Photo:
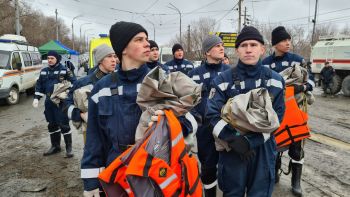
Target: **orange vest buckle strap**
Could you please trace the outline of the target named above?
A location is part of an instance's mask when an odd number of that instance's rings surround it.
[[[284,116],[279,128],[274,133],[275,138],[277,146],[277,149],[282,149],[280,148],[286,147],[293,143],[297,142],[305,138],[310,137],[310,130],[307,124],[308,118],[308,114],[303,111],[299,108],[294,96],[294,87],[289,85],[286,89],[285,98],[285,102],[286,108]]]

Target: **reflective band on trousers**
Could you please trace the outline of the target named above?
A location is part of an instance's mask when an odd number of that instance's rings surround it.
[[[209,184],[203,184],[205,190],[206,189],[210,189],[216,186],[217,185],[217,181],[216,179],[213,183]]]

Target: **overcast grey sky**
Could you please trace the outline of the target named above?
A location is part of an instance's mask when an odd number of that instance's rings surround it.
[[[219,31],[226,32],[236,32],[238,13],[236,9],[238,0],[61,0],[57,1],[47,0],[21,0],[26,2],[33,8],[41,11],[48,16],[54,16],[56,7],[58,10],[58,16],[63,19],[68,26],[71,27],[73,17],[82,15],[74,20],[74,31],[76,36],[79,36],[80,27],[91,37],[96,36],[101,33],[108,33],[110,26],[119,20],[136,22],[142,25],[147,29],[150,39],[154,39],[152,22],[156,30],[156,41],[161,45],[167,44],[175,35],[179,33],[179,14],[174,10],[169,8],[171,3],[179,9],[182,14],[182,35],[186,36],[187,27],[191,22],[197,20],[202,17],[209,17],[218,21],[217,26]],[[247,13],[251,19],[259,21],[259,23],[269,23],[277,25],[281,24],[285,26],[294,25],[301,25],[306,28],[312,29],[312,24],[310,21],[314,14],[315,0],[244,0],[243,7],[247,7]],[[319,0],[318,17],[319,24],[331,22],[339,26],[350,25],[350,0]]]

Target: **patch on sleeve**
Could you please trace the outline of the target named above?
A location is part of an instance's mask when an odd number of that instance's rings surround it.
[[[215,96],[216,90],[215,88],[211,88],[209,95],[209,99],[211,99]]]

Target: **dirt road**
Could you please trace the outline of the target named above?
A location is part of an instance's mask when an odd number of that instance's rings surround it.
[[[64,158],[65,151],[53,156],[43,157],[42,153],[50,147],[46,121],[43,114],[43,100],[37,110],[31,107],[32,98],[22,94],[20,104],[13,106],[8,106],[0,103],[0,174],[0,196],[28,197],[55,196],[82,196],[82,182],[80,178],[80,160],[82,156],[82,134],[73,129],[73,147],[75,156],[68,159]],[[313,140],[306,140],[305,166],[303,170],[302,185],[305,196],[317,197],[324,196],[350,196],[350,131],[350,98],[339,97],[335,98],[324,98],[316,95],[316,103],[309,108],[311,130],[316,134]],[[282,176],[280,183],[276,185],[273,197],[283,196],[291,197],[290,186],[290,176]],[[289,159],[285,157],[283,161],[285,170]]]

